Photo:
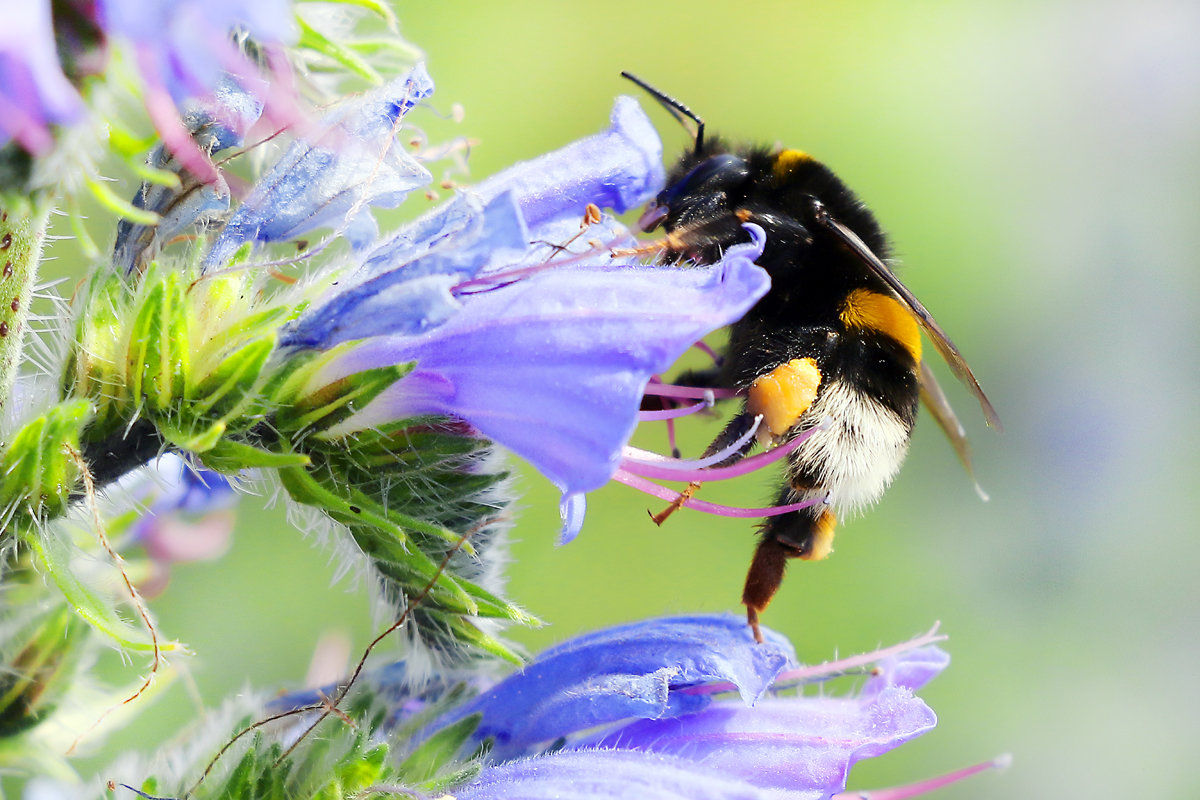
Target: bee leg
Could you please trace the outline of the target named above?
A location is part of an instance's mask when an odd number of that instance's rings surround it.
[[[754,424],[754,417],[744,412],[731,419],[724,429],[705,450],[703,457],[707,457],[728,447],[746,434]],[[675,498],[667,508],[657,514],[651,514],[651,519],[659,526],[676,511],[700,488],[701,482],[693,481]],[[753,446],[754,442],[752,438],[742,448],[714,466],[722,466],[733,463],[742,458]]]
[[[691,498],[700,487],[702,483],[698,481],[692,481],[688,485],[666,508],[657,514],[650,514],[652,520],[657,526],[661,526],[673,513],[681,508],[687,500]]]
[[[742,601],[747,610],[747,620],[756,641],[761,644],[764,640],[759,624],[759,613],[765,610],[782,581],[787,560],[798,555],[795,551],[776,539],[765,537],[760,540],[747,575],[744,587]]]
[[[759,614],[766,609],[781,583],[788,559],[822,560],[831,553],[836,521],[836,515],[825,504],[812,507],[768,518],[762,525],[762,534],[746,578],[742,601],[747,609],[747,619],[757,642],[762,643],[763,639],[759,626]],[[796,502],[797,496],[793,487],[785,487],[780,497],[780,503]]]

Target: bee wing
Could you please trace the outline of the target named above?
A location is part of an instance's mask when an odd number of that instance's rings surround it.
[[[1003,430],[998,415],[960,352],[926,308],[886,265],[853,231],[830,215],[822,206],[815,213],[817,221],[829,230],[857,255],[879,278],[884,281],[910,310],[937,350],[956,376],[969,388],[979,401],[987,423],[998,430]]]
[[[946,435],[973,484],[976,492],[982,500],[987,501],[989,497],[979,483],[973,469],[969,444],[966,433],[927,362],[922,360],[920,364],[920,399]]]

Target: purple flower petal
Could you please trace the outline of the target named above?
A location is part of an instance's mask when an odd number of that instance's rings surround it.
[[[207,269],[222,266],[245,241],[269,242],[284,241],[325,225],[342,225],[342,231],[374,230],[374,222],[350,217],[369,214],[366,206],[396,207],[412,189],[425,184],[432,178],[426,169],[405,153],[394,142],[397,121],[418,102],[432,93],[434,85],[421,64],[405,76],[338,109],[324,120],[320,129],[307,139],[295,142],[247,197],[214,244],[205,261]],[[367,244],[367,240],[351,239],[355,247]]]
[[[430,224],[438,233],[437,246],[387,271],[370,270],[352,277],[341,290],[328,301],[303,317],[282,336],[281,346],[327,349],[346,341],[398,334],[415,335],[442,324],[462,310],[462,303],[450,294],[453,286],[473,276],[493,259],[507,259],[509,254],[524,252],[528,235],[510,195],[504,194],[494,199],[486,208],[461,217],[449,215]],[[445,230],[441,223],[455,225],[453,230]],[[453,206],[472,206],[471,200]],[[353,279],[368,276],[367,280],[355,283]],[[378,251],[367,262],[380,257]]]
[[[697,713],[673,719],[636,721],[596,741],[593,745],[671,754],[700,763],[724,775],[738,777],[765,788],[786,790],[798,798],[820,798],[844,790],[849,769],[859,759],[877,756],[933,728],[937,719],[927,705],[905,688],[889,687],[869,698],[840,699],[815,697],[768,699],[749,709],[736,703],[718,702]]]
[[[224,178],[219,175],[213,183],[196,186],[192,185],[185,165],[164,145],[160,145],[151,153],[150,162],[154,167],[179,173],[186,190],[181,196],[179,188],[145,181],[132,201],[132,206],[153,211],[161,216],[156,225],[140,225],[125,219],[119,220],[112,264],[118,269],[128,273],[138,267],[147,252],[157,243],[168,242],[189,228],[209,218],[218,218],[229,210],[230,192]],[[242,144],[246,132],[261,116],[262,106],[255,96],[227,77],[220,82],[211,100],[192,109],[184,116],[184,125],[201,151],[210,154]]]
[[[590,728],[630,718],[663,718],[696,712],[712,703],[710,694],[681,692],[687,687],[726,681],[735,685],[745,703],[753,703],[768,689],[777,674],[795,658],[787,641],[768,630],[768,642],[756,645],[743,619],[729,615],[673,618],[645,621],[584,635],[547,651],[520,673],[514,674],[440,722],[439,726],[476,712],[484,716],[475,734],[477,739],[494,738],[493,757],[503,759],[528,753],[531,748]]]
[[[509,190],[517,197],[526,225],[532,229],[563,215],[579,217],[588,202],[622,213],[655,195],[665,181],[661,141],[646,115],[632,98],[620,97],[614,106],[609,129],[539,158],[516,165],[478,186],[476,191],[486,201]]]
[[[610,751],[568,751],[531,759],[511,762],[486,769],[475,782],[452,791],[456,800],[556,800],[563,798],[592,800],[767,800],[771,795],[747,783],[691,762],[653,753]]]
[[[182,458],[172,453],[164,453],[153,462],[152,467],[158,478],[158,485],[148,511],[135,530],[135,538],[146,542],[150,548],[156,531],[166,518],[178,514],[197,516],[232,507],[236,502],[237,495],[228,479],[221,474],[210,470],[194,467]],[[190,560],[179,558],[172,558],[169,560]]]
[[[139,63],[151,83],[164,86],[177,104],[192,96],[202,96],[216,84],[222,73],[238,55],[228,37],[231,31],[238,28],[247,30],[259,44],[286,43],[293,41],[296,34],[290,0],[102,0],[98,3],[101,23],[107,34],[129,40],[140,54]]]
[[[568,544],[575,539],[581,530],[586,512],[586,495],[580,491],[575,493],[564,494],[560,502],[560,516],[563,523],[559,541],[560,545]]]
[[[620,463],[621,449],[636,425],[642,391],[651,375],[666,370],[695,340],[741,317],[769,288],[769,277],[752,262],[761,254],[761,230],[753,243],[732,247],[717,266],[692,268],[615,266],[558,268],[537,273],[517,282],[465,298],[462,312],[422,336],[391,336],[368,341],[339,360],[322,379],[331,380],[379,365],[417,362],[417,367],[363,410],[357,424],[364,426],[422,414],[454,415],[466,420],[484,435],[523,456],[567,493],[594,490],[608,481]]]
[[[84,110],[82,100],[63,74],[57,53],[49,0],[28,0],[28,2],[6,4],[3,22],[0,26],[0,146],[13,138],[27,151],[36,155],[43,155],[54,144],[48,126],[76,121],[82,117]]]
[[[873,675],[864,688],[862,694],[866,696],[882,691],[886,688],[894,686],[901,687],[914,691],[922,687],[939,674],[949,665],[950,657],[948,653],[933,645],[923,647],[898,654],[877,662],[877,673]]]

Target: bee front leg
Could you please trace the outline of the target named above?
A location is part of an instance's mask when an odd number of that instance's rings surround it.
[[[710,456],[728,447],[747,434],[754,425],[754,417],[744,411],[732,419],[722,431],[706,449],[702,457]],[[663,511],[650,515],[655,524],[660,526],[691,497],[702,485],[700,481],[692,481]],[[734,463],[745,456],[754,445],[754,439],[750,438],[740,449],[713,466],[722,466]]]

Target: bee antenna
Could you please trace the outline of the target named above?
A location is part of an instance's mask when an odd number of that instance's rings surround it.
[[[622,71],[621,75],[641,88],[657,100],[672,117],[685,126],[684,118],[690,119],[696,124],[694,149],[697,156],[702,152],[705,124],[702,118],[681,102],[649,84],[627,71]]]

